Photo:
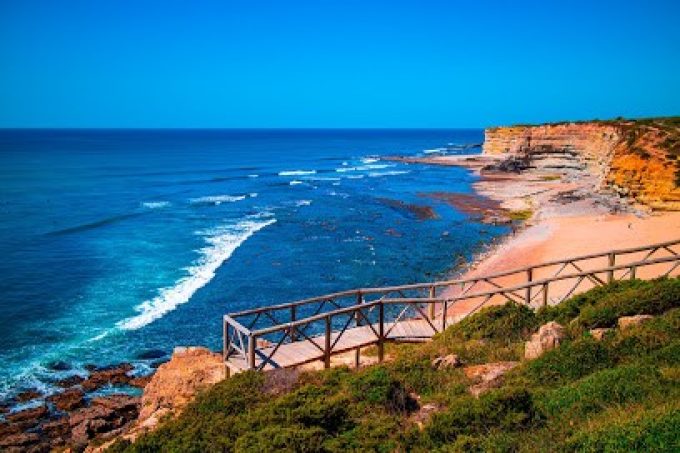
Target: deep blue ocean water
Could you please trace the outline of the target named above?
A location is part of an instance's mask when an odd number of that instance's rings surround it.
[[[157,359],[149,351],[160,350],[169,355],[175,345],[205,345],[218,349],[221,343],[221,317],[223,313],[356,287],[427,281],[445,276],[459,257],[469,258],[506,229],[481,224],[443,203],[422,195],[431,192],[469,192],[476,177],[464,169],[389,162],[379,158],[388,155],[419,155],[451,144],[481,143],[483,130],[132,130],[0,130],[0,400],[23,388],[35,387],[50,391],[52,380],[83,371],[84,364],[104,365],[130,360],[141,373]],[[439,218],[422,220],[393,201],[432,206]]]

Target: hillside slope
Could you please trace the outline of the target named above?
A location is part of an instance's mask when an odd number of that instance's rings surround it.
[[[395,451],[528,451],[679,451],[680,444],[680,279],[666,279],[649,282],[636,280],[613,284],[575,297],[564,303],[535,313],[522,306],[510,305],[491,307],[456,324],[427,344],[396,346],[389,351],[395,360],[358,370],[343,368],[304,373],[289,369],[266,373],[245,372],[218,384],[199,396],[177,419],[166,421],[157,431],[140,437],[134,444],[119,440],[110,450],[115,452],[182,451],[270,452]],[[531,361],[524,358],[525,342],[540,325],[555,321],[565,327],[559,345]],[[653,316],[628,319],[625,329],[621,317],[642,314]]]

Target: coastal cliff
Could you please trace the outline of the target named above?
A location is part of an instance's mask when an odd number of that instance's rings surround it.
[[[547,171],[562,172],[573,170],[585,170],[597,178],[601,189],[609,189],[654,209],[667,210],[680,210],[680,195],[678,158],[680,154],[680,120],[676,117],[645,120],[622,120],[551,124],[532,126],[516,126],[488,128],[485,132],[484,153],[489,155],[508,154],[524,159],[526,165]]]

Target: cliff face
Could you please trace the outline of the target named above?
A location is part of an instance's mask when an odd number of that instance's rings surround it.
[[[680,152],[680,121],[676,118],[653,119],[655,120],[594,122],[489,128],[485,132],[484,153],[491,154],[507,153],[525,158],[531,167],[551,172],[566,172],[574,170],[584,170],[596,177],[601,188],[608,188],[656,209],[680,210],[680,197],[678,159]]]

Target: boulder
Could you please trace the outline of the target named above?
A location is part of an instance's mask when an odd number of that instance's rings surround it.
[[[32,424],[36,424],[42,419],[46,417],[49,413],[48,409],[46,405],[41,405],[36,407],[20,411],[6,415],[7,420],[12,423],[18,423],[29,422]]]
[[[27,402],[41,397],[43,395],[36,389],[30,389],[19,393],[16,397],[16,401],[21,402]]]
[[[68,422],[69,418],[68,416],[64,416],[58,419],[45,422],[40,425],[40,431],[47,437],[53,439],[63,439],[67,438],[70,430],[70,427]]]
[[[147,384],[151,381],[152,375],[148,375],[144,376],[138,376],[133,378],[129,381],[129,385],[133,387],[141,388],[141,389],[145,388]]]
[[[82,406],[84,403],[84,392],[81,390],[74,387],[63,392],[48,397],[47,400],[53,404],[60,411],[70,411]]]
[[[462,367],[463,363],[457,354],[449,354],[449,355],[436,357],[436,358],[432,360],[431,364],[434,369],[453,368]]]
[[[119,429],[135,420],[138,414],[139,404],[139,398],[121,394],[99,397],[93,399],[90,406],[73,412],[69,416],[68,423],[71,428],[71,440],[73,444],[80,447],[85,445],[92,439],[106,433]]]
[[[555,348],[560,344],[565,335],[564,328],[558,323],[552,321],[540,327],[537,333],[533,334],[529,341],[526,342],[525,347],[525,359],[534,359],[539,357],[547,351]]]
[[[127,374],[134,368],[130,363],[123,363],[114,366],[102,368],[97,368],[90,371],[90,376],[81,383],[81,386],[88,391],[92,391],[107,385],[127,385],[133,377]]]
[[[0,438],[0,446],[5,452],[5,448],[11,452],[10,448],[19,448],[18,452],[19,451],[24,451],[23,449],[35,443],[39,442],[40,438],[38,434],[34,433],[29,433],[26,432],[14,434]]]
[[[86,379],[81,376],[77,375],[73,375],[55,382],[56,385],[63,388],[67,388],[79,385]]]
[[[596,328],[590,330],[590,334],[595,340],[600,341],[613,329],[610,328]]]
[[[477,396],[491,389],[499,387],[502,383],[503,375],[518,365],[518,362],[509,361],[505,361],[465,367],[463,371],[468,378],[475,383],[468,389],[472,395]]]
[[[650,320],[654,318],[653,316],[649,315],[635,315],[633,316],[626,316],[618,318],[618,328],[624,329],[633,326],[639,325]]]
[[[168,413],[176,413],[185,407],[195,396],[198,391],[223,380],[226,376],[226,367],[222,360],[222,356],[202,347],[177,347],[169,361],[160,365],[145,388],[141,401],[139,420],[140,425],[155,426],[156,420],[146,421],[151,418],[158,419]]]

